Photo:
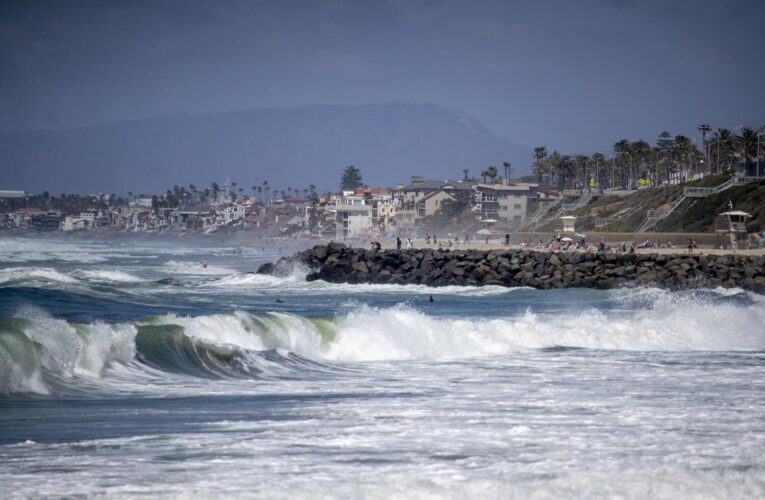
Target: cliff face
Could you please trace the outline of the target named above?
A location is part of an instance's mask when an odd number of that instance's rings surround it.
[[[422,284],[432,286],[463,285],[497,285],[513,287],[524,286],[544,289],[570,287],[610,288],[623,286],[646,285],[668,288],[739,287],[765,294],[765,256],[624,254],[602,253],[595,254],[538,252],[519,250],[458,250],[454,251],[425,249],[408,251],[389,250],[376,252],[335,243],[325,246],[317,246],[276,263],[262,265],[257,273],[276,274],[289,272],[297,265],[307,266],[311,271],[306,279],[310,281],[321,279],[329,282],[397,284]]]

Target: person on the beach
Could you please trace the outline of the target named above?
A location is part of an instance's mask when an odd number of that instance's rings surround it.
[[[693,251],[694,244],[693,240],[689,238],[688,241],[687,245],[688,247],[688,253],[692,255]]]
[[[402,242],[400,238],[400,237],[397,236],[396,241],[396,246],[397,250],[401,250]]]

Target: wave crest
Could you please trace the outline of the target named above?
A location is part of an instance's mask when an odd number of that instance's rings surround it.
[[[169,314],[113,325],[97,322],[85,325],[69,323],[35,312],[0,321],[0,393],[64,391],[77,379],[99,380],[120,365],[136,370],[150,369],[198,377],[307,377],[306,371],[331,369],[334,363],[400,360],[457,359],[504,355],[526,350],[564,347],[612,350],[653,351],[765,351],[765,302],[724,294],[714,300],[695,294],[684,296],[653,290],[616,294],[616,300],[624,302],[624,308],[606,312],[595,309],[549,313],[526,312],[512,317],[475,318],[434,317],[409,306],[382,308],[355,306],[339,318],[313,318],[282,312],[255,314],[236,312],[189,317]],[[566,350],[551,350],[558,355]]]

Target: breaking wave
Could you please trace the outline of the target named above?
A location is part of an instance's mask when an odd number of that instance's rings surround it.
[[[655,290],[621,296],[624,309],[541,314],[528,311],[511,317],[477,318],[435,317],[406,305],[384,308],[357,306],[335,318],[307,317],[282,311],[257,314],[238,312],[189,317],[170,314],[114,324],[101,323],[77,324],[53,318],[38,310],[23,311],[13,318],[0,320],[0,393],[69,393],[85,386],[108,383],[112,389],[131,377],[152,375],[152,380],[168,375],[214,378],[302,378],[334,369],[341,364],[396,360],[457,359],[507,355],[525,350],[564,347],[606,350],[653,351],[765,351],[765,303],[754,299],[709,301],[693,295],[681,297]],[[650,302],[649,307],[635,307],[640,302]]]

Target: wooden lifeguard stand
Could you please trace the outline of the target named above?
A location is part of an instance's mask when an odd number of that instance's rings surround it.
[[[575,226],[576,216],[562,216],[559,218],[562,224],[562,233],[575,233]]]
[[[731,246],[734,252],[737,248],[748,249],[748,235],[746,227],[747,220],[752,216],[746,212],[733,210],[732,202],[729,204],[730,210],[719,214],[720,219],[716,233],[723,238],[726,233],[729,238]]]

